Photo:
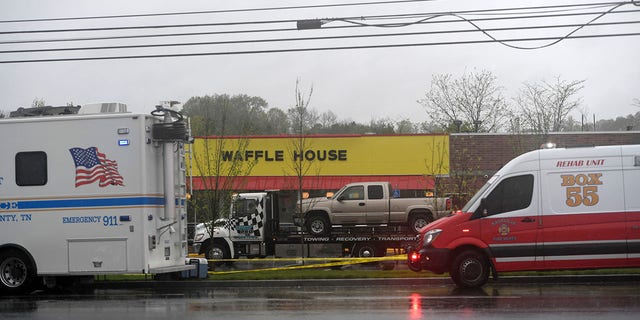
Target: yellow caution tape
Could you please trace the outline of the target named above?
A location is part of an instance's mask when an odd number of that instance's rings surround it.
[[[389,256],[382,257],[360,258],[347,257],[323,258],[297,258],[293,257],[287,258],[256,258],[250,259],[246,258],[238,259],[209,259],[206,261],[213,262],[259,262],[264,261],[268,262],[289,261],[329,261],[327,260],[336,261],[344,260],[347,261],[353,261],[361,263],[383,261],[393,261],[406,260],[407,258],[406,253],[401,255]]]
[[[387,261],[395,261],[406,260],[406,255],[399,255],[395,256],[391,256],[367,258],[279,258],[261,259],[257,260],[253,259],[227,259],[207,260],[211,262],[237,262],[242,261],[246,262],[261,261],[294,261],[301,262],[301,265],[256,269],[244,270],[222,271],[210,271],[207,273],[212,275],[221,274],[229,274],[247,272],[280,271],[279,270],[307,269],[318,268],[323,268],[364,263]],[[303,264],[307,261],[329,261],[333,261],[334,262],[310,264]]]

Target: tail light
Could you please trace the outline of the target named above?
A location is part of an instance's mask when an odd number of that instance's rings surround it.
[[[419,261],[420,259],[420,255],[419,253],[414,251],[414,252],[411,253],[410,258],[411,262],[414,263]]]

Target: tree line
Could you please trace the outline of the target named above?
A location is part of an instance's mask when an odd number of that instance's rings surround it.
[[[396,120],[385,118],[362,123],[347,119],[340,119],[331,111],[320,112],[309,105],[313,91],[310,87],[305,106],[297,105],[283,110],[277,107],[270,107],[264,98],[239,94],[235,95],[219,94],[193,97],[183,104],[183,112],[190,117],[193,135],[264,135],[297,134],[303,131],[307,134],[405,134],[428,133],[484,132],[533,133],[544,134],[552,132],[639,130],[640,126],[640,112],[613,119],[595,121],[582,106],[580,92],[584,87],[585,80],[567,81],[558,76],[551,81],[525,82],[513,98],[505,98],[505,89],[498,85],[496,76],[487,70],[474,71],[456,78],[450,74],[439,74],[432,77],[431,85],[417,102],[423,107],[428,120],[423,122],[413,122],[409,119]],[[640,99],[634,99],[631,103],[640,108]],[[296,82],[296,92],[300,93],[299,82]],[[579,118],[575,118],[576,110]]]
[[[309,105],[314,88],[309,89],[307,104],[303,108],[299,105],[284,109],[269,106],[264,98],[242,94],[217,94],[193,97],[183,104],[183,112],[190,117],[193,135],[274,135],[299,133],[303,124],[305,134],[405,134],[428,133],[483,132],[534,133],[589,131],[615,131],[636,130],[640,129],[640,112],[611,119],[595,120],[582,105],[580,91],[584,88],[585,80],[563,80],[559,75],[551,81],[525,82],[512,99],[505,97],[505,89],[497,83],[497,77],[487,70],[473,70],[458,77],[448,74],[437,74],[432,76],[431,83],[422,97],[416,101],[424,109],[427,120],[423,122],[414,122],[409,119],[398,119],[384,118],[361,123],[348,119],[340,119],[331,111],[320,112]],[[34,98],[31,108],[45,106],[44,98]],[[640,99],[636,98],[629,103],[640,108]],[[8,117],[8,112],[0,111],[0,118]],[[299,81],[296,81],[296,93],[300,92]]]

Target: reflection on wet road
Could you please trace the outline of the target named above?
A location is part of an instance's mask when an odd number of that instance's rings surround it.
[[[96,289],[81,293],[38,293],[21,297],[5,297],[0,300],[0,319],[214,319],[416,319],[628,319],[637,319],[640,312],[640,283],[578,284],[553,285],[549,284],[527,285],[494,285],[475,290],[460,290],[448,285],[428,286],[368,286],[367,281],[363,281],[361,286],[340,286],[339,282],[332,286],[256,287],[190,288],[184,284],[179,287],[160,289]]]

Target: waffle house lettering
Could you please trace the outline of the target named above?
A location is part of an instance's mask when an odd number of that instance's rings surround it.
[[[244,161],[263,160],[269,162],[279,162],[284,161],[284,151],[282,150],[268,151],[270,150],[256,150],[232,151],[228,151],[224,150],[226,151],[222,151],[222,161]]]
[[[293,160],[296,161],[304,160],[307,161],[347,161],[347,150],[307,150],[303,152],[295,151],[293,153]]]

